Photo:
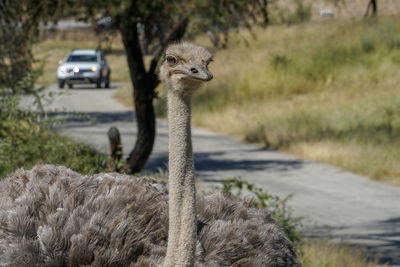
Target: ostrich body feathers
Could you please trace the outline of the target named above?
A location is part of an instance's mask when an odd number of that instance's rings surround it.
[[[0,182],[0,266],[162,266],[167,249],[168,227],[168,189],[164,182],[150,178],[141,178],[115,173],[105,173],[93,175],[81,175],[65,167],[49,165],[37,165],[31,170],[20,169]],[[197,200],[197,238],[195,266],[300,266],[293,247],[273,218],[267,212],[251,207],[247,202],[230,199],[218,192],[204,197],[199,196]]]

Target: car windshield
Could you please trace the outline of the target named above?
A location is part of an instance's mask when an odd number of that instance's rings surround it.
[[[66,61],[67,62],[97,62],[97,56],[95,55],[69,55],[69,56]]]

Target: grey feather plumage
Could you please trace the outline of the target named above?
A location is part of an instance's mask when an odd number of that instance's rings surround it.
[[[150,178],[141,178],[115,173],[107,173],[92,175],[81,175],[65,167],[49,165],[39,165],[30,170],[19,170],[0,182],[0,266],[162,266],[166,253],[168,233],[168,189],[164,182]],[[275,220],[265,211],[254,208],[244,201],[233,200],[218,192],[204,197],[199,196],[197,200],[197,212],[198,224],[195,266],[300,266],[293,247]]]

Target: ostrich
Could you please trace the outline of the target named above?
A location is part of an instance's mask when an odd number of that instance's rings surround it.
[[[166,59],[160,70],[159,79],[165,82],[168,95],[168,110],[169,130],[170,134],[169,141],[169,201],[170,199],[169,212],[170,216],[169,223],[169,234],[167,254],[165,262],[165,267],[180,266],[192,266],[194,261],[194,257],[196,242],[196,224],[194,167],[192,151],[190,114],[191,112],[191,99],[193,94],[200,86],[203,82],[211,80],[213,77],[207,67],[212,58],[211,53],[204,48],[187,43],[180,43],[180,44],[169,46],[166,52]]]
[[[170,45],[166,52],[166,59],[160,68],[160,79],[165,82],[168,92],[170,144],[169,167],[169,190],[164,182],[146,177],[142,178],[116,173],[105,173],[93,175],[82,175],[62,166],[38,165],[31,170],[20,169],[0,182],[0,266],[300,266],[293,247],[276,221],[265,211],[254,208],[246,201],[231,199],[219,192],[196,198],[194,182],[194,169],[190,129],[190,105],[192,95],[202,83],[213,78],[207,67],[212,55],[204,48],[184,42]]]

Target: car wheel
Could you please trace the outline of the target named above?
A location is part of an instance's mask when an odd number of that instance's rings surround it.
[[[60,89],[63,89],[64,87],[65,81],[63,80],[59,80],[59,81],[58,85]]]
[[[110,86],[110,80],[108,76],[105,81],[105,86],[104,84],[105,88],[109,88]]]
[[[68,84],[68,86],[70,89],[73,88],[73,84]]]
[[[96,82],[96,86],[97,88],[101,88],[101,82],[103,79],[103,78],[101,75],[98,80]]]
[[[96,86],[97,88],[101,88],[101,79],[102,81],[101,77],[98,81],[97,79]]]

